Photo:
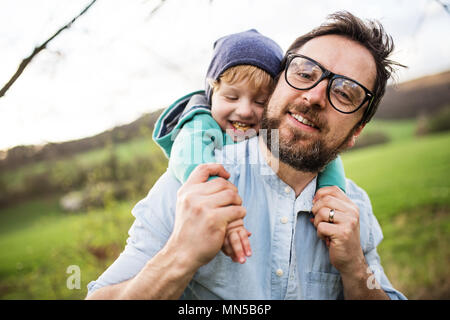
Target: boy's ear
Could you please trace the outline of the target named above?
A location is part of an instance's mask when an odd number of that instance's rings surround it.
[[[355,145],[356,141],[356,140],[361,133],[364,127],[365,127],[365,123],[359,126],[353,134],[353,135],[349,141],[347,146],[348,148],[352,148]]]
[[[213,88],[214,86],[214,80],[211,78],[207,78],[207,82],[210,87]]]

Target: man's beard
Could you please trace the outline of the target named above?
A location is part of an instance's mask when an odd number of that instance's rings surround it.
[[[288,106],[276,117],[268,117],[268,107],[266,104],[262,117],[261,124],[261,128],[266,130],[266,135],[261,135],[269,151],[276,157],[277,153],[271,150],[277,150],[278,152],[278,157],[280,161],[300,171],[307,172],[317,173],[323,170],[327,164],[336,158],[341,151],[345,149],[351,139],[357,127],[353,128],[343,141],[325,141],[319,138],[307,145],[303,146],[298,146],[295,142],[302,140],[312,139],[309,134],[298,130],[289,130],[291,138],[289,142],[280,135],[281,131],[278,131],[278,149],[272,143],[277,143],[276,139],[272,142],[272,136],[273,130],[280,130],[281,118],[278,116],[286,114],[287,110],[295,110],[306,115],[320,128],[321,132],[325,131],[328,127],[326,122],[319,115],[320,111],[316,111],[313,107],[306,108],[306,107],[289,108]]]

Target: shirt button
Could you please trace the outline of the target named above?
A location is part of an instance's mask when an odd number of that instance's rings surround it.
[[[280,219],[281,223],[286,224],[288,222],[288,218],[287,217],[283,217]]]
[[[283,270],[281,269],[277,269],[276,272],[277,276],[281,277],[282,275],[283,277]]]
[[[284,190],[286,192],[284,193],[289,193],[290,191],[290,187],[286,186]]]

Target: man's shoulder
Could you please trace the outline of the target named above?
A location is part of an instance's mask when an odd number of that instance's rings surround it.
[[[132,214],[137,218],[144,218],[145,221],[149,213],[165,215],[163,212],[171,211],[175,212],[177,194],[177,190],[181,187],[181,184],[171,172],[168,169],[156,182],[150,190],[145,198],[139,201],[132,210]]]
[[[346,178],[346,195],[358,206],[360,211],[360,215],[370,216],[373,215],[372,207],[370,199],[366,191],[357,185],[355,182],[348,178]]]
[[[360,229],[361,237],[361,243],[364,251],[368,251],[372,249],[378,245],[381,241],[383,237],[381,228],[373,212],[372,205],[369,197],[366,191],[360,187],[353,181],[350,179],[346,178],[346,194],[357,206],[359,210]]]
[[[348,178],[346,178],[346,192],[347,196],[353,200],[363,201],[367,201],[371,202],[366,191],[360,187],[352,180]]]

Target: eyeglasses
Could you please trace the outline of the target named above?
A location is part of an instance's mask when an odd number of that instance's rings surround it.
[[[335,74],[322,66],[317,62],[310,58],[299,54],[288,54],[285,70],[285,81],[292,87],[299,90],[307,90],[312,88],[325,79],[330,79],[327,88],[327,97],[334,109],[342,113],[348,114],[356,112],[363,106],[365,102],[369,100],[369,108],[374,96],[372,92],[356,81],[344,76]]]

